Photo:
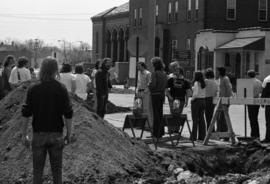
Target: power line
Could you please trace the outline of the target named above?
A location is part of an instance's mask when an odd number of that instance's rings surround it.
[[[50,15],[54,15],[58,16],[67,15],[79,15],[77,16],[82,15],[86,15],[90,16],[96,13],[0,13],[0,15],[11,15],[15,16],[28,15],[34,16],[47,15],[45,16]]]
[[[10,15],[6,14],[0,14],[0,17],[10,18],[17,19],[26,19],[39,20],[54,21],[85,21],[89,22],[90,21],[90,17],[89,19],[84,18],[86,19],[80,18],[82,19],[76,18],[64,18],[48,17],[41,17],[25,16]]]

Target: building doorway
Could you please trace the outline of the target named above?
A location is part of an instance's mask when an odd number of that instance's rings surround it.
[[[157,37],[155,39],[155,56],[160,56],[159,49],[160,51],[160,39],[161,38]]]
[[[237,78],[241,78],[241,54],[239,53],[236,54],[236,58],[235,61],[236,59],[235,64],[235,77]]]

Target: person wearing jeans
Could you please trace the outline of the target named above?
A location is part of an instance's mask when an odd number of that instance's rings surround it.
[[[205,105],[205,81],[204,81],[202,72],[198,72],[195,72],[194,80],[194,84],[192,97],[191,102],[191,112],[193,124],[192,131],[192,135],[191,139],[194,141],[198,140],[196,139],[203,140],[204,140],[206,133],[206,129],[204,117]]]
[[[258,138],[259,140],[260,136],[259,129],[258,116],[260,105],[248,105],[248,116],[250,121],[251,133],[251,137],[254,138]],[[253,89],[253,98],[259,98],[262,91],[262,82],[255,77],[256,75],[255,71],[253,70],[249,70],[247,73],[247,74],[251,81]]]
[[[32,121],[33,137],[32,142],[33,164],[33,184],[42,184],[42,177],[47,154],[48,152],[50,161],[54,184],[62,184],[62,157],[65,140],[68,144],[71,139],[71,128],[73,112],[68,93],[66,87],[55,78],[59,75],[57,61],[53,58],[50,57],[43,60],[39,74],[39,81],[28,88],[26,100],[22,108],[22,114],[25,118],[23,122],[22,140],[25,146],[29,147],[30,143],[27,133],[27,129],[30,118],[32,116]],[[64,122],[66,127],[66,136],[63,138],[63,132]]]
[[[34,133],[33,136],[32,146],[33,158],[34,183],[42,183],[42,179],[43,171],[45,164],[47,152],[48,152],[50,160],[51,167],[52,173],[54,179],[54,183],[62,183],[62,154],[64,146],[64,140],[63,135],[62,133],[54,132],[50,133],[42,132],[40,133]]]
[[[96,93],[97,99],[97,114],[103,119],[105,115],[106,111],[106,106],[107,104],[109,91],[112,87],[112,86],[109,79],[109,72],[108,72],[111,66],[111,59],[109,58],[104,58],[102,62],[101,67],[97,72],[95,76]]]
[[[161,138],[164,134],[163,105],[165,97],[165,91],[167,83],[167,76],[165,72],[163,71],[164,69],[164,65],[162,59],[158,57],[154,57],[151,61],[152,65],[153,65],[154,71],[151,76],[151,81],[149,84],[149,88],[151,96],[153,113],[153,137],[159,139],[157,138]]]

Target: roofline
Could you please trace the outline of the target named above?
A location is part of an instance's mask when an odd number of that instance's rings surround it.
[[[109,13],[118,7],[114,7],[110,9],[109,9],[104,13],[98,16],[97,15],[92,17],[91,18],[92,21],[98,20],[103,18],[104,17]]]
[[[221,30],[209,29],[205,29],[197,31],[196,34],[199,34],[203,32],[207,32],[218,33],[237,33],[241,31],[255,30],[266,31],[270,31],[270,28],[254,27],[248,27],[246,28],[241,28],[234,30]]]

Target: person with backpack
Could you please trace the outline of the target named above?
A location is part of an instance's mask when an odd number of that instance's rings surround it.
[[[14,67],[11,71],[10,77],[9,78],[9,82],[12,88],[16,87],[22,83],[23,82],[31,80],[31,76],[30,71],[26,66],[29,62],[28,58],[27,58],[23,56],[21,57],[19,57],[17,66]]]

